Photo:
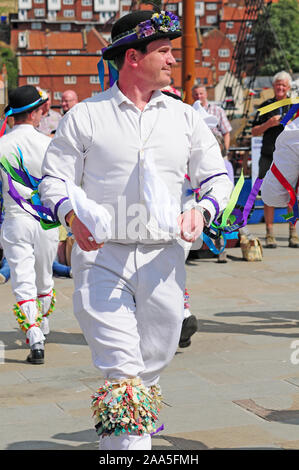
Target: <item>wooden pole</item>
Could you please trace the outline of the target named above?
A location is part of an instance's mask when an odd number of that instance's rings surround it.
[[[196,43],[195,20],[195,0],[183,0],[183,24],[182,47],[182,87],[184,91],[185,95],[184,101],[189,104],[193,104],[192,93],[192,88],[195,82],[196,77],[195,70],[195,55]]]

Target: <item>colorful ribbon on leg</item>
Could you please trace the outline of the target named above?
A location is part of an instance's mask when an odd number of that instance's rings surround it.
[[[289,194],[290,198],[289,205],[293,207],[293,212],[287,214],[282,216],[287,220],[287,221],[294,225],[296,225],[297,220],[299,216],[298,202],[296,193],[294,189],[286,179],[284,176],[277,167],[274,162],[273,162],[271,166],[271,170],[274,175],[285,189],[286,189]]]

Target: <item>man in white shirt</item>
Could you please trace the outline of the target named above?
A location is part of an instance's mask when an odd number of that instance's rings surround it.
[[[76,240],[72,253],[72,268],[75,287],[74,298],[74,311],[90,347],[94,364],[105,378],[105,383],[94,394],[92,404],[97,432],[100,437],[100,449],[117,450],[151,449],[151,433],[155,430],[161,403],[161,397],[158,383],[160,374],[173,358],[178,345],[183,317],[183,297],[185,285],[184,251],[177,241],[181,237],[192,243],[227,204],[232,188],[215,138],[198,114],[190,106],[163,94],[160,90],[171,82],[171,68],[175,61],[171,51],[171,40],[181,35],[178,18],[168,12],[135,11],[118,20],[112,28],[112,44],[102,53],[105,60],[114,60],[119,72],[119,78],[110,89],[78,104],[66,114],[47,152],[43,167],[44,178],[40,187],[43,204],[57,213],[61,223],[70,227]],[[202,200],[195,207],[181,214],[185,173],[190,175],[192,187],[201,187]],[[109,212],[112,222],[99,237],[98,224],[93,225],[96,207]],[[74,182],[86,192],[87,201],[75,200],[68,190]],[[79,207],[81,215],[73,211],[74,206]]]
[[[285,126],[284,130],[278,136],[275,143],[275,149],[273,155],[273,162],[270,168],[265,175],[263,183],[261,187],[261,193],[263,201],[270,206],[277,207],[287,207],[290,201],[290,194],[293,194],[294,202],[297,196],[297,192],[299,175],[299,117]],[[288,187],[286,183],[290,184]]]
[[[30,198],[32,190],[17,182],[13,184],[5,171],[1,167],[0,176],[2,183],[3,202],[5,214],[1,229],[1,243],[10,268],[12,289],[17,301],[14,307],[14,312],[19,325],[26,335],[26,339],[30,347],[30,353],[26,360],[33,364],[44,364],[44,348],[45,334],[49,334],[49,314],[54,310],[55,295],[52,271],[52,265],[56,254],[58,242],[58,234],[57,229],[44,231],[39,222],[21,208],[19,204]],[[43,159],[51,138],[40,133],[35,128],[39,123],[42,113],[42,106],[45,100],[35,87],[27,85],[11,91],[9,95],[9,103],[5,110],[7,116],[13,116],[15,124],[11,132],[0,139],[0,156],[6,158],[12,166],[18,169],[15,156],[22,157],[24,165],[32,176],[36,178],[41,178],[41,168]]]
[[[197,103],[199,102],[206,112],[212,116],[216,117],[217,121],[215,125],[212,129],[212,131],[221,143],[222,152],[223,156],[226,156],[228,152],[230,144],[230,133],[232,130],[232,128],[224,110],[219,106],[213,103],[209,103],[208,98],[207,91],[205,87],[200,85],[194,85],[192,89],[192,95],[195,102],[194,102],[193,106],[197,109]]]
[[[48,136],[52,138],[55,133],[59,123],[62,117],[61,114],[51,109],[51,94],[50,90],[45,90],[43,91],[48,98],[42,107],[42,111],[43,111],[40,123],[37,129],[44,134]]]

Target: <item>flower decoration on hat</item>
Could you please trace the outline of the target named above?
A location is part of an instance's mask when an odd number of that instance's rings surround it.
[[[158,32],[162,32],[167,33],[170,31],[172,32],[180,30],[180,23],[177,16],[170,12],[161,11],[160,13],[155,13],[152,18],[143,22],[136,26],[136,31],[138,38],[144,38],[152,35]]]

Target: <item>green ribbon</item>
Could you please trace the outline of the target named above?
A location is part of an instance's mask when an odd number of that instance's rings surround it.
[[[235,216],[234,215],[230,221],[230,218],[231,214],[236,205],[237,202],[245,180],[244,175],[242,170],[240,177],[234,188],[234,189],[230,197],[230,199],[222,215],[221,221],[220,225],[215,225],[214,223],[210,224],[215,228],[218,229],[222,229],[228,225],[230,225],[234,222],[235,218]]]
[[[0,163],[3,167],[6,172],[17,182],[25,186],[27,186],[26,185],[22,178],[16,173],[14,169],[9,162],[5,157],[3,157],[0,159]]]

